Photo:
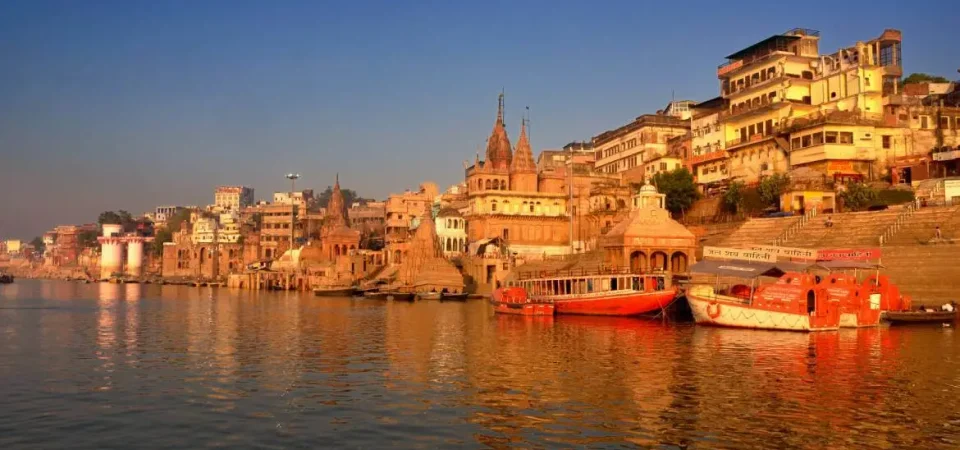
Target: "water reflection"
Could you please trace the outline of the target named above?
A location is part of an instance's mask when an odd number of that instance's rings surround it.
[[[741,448],[957,448],[960,437],[960,357],[953,328],[882,328],[806,334],[716,329],[615,318],[495,316],[485,303],[398,302],[321,298],[306,295],[187,287],[17,281],[20,290],[0,289],[0,381],[16,406],[0,410],[0,446],[12,449],[27,441],[38,447],[113,446],[145,441],[164,446],[314,446],[318,441],[334,447],[434,446],[608,446],[628,443],[642,447]],[[76,431],[109,429],[110,433]]]

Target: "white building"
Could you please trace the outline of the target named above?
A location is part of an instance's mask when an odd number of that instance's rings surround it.
[[[441,248],[445,257],[450,258],[461,256],[466,251],[467,243],[467,238],[466,221],[457,209],[451,208],[445,208],[440,210],[435,219],[436,230]]]
[[[292,192],[292,198],[290,192],[275,192],[273,196],[273,204],[289,205],[292,203],[298,206],[300,211],[307,211],[313,204],[315,200],[314,192],[311,188],[307,190]]]

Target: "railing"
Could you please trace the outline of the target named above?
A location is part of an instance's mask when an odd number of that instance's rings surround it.
[[[886,228],[879,236],[879,244],[882,246],[890,240],[903,226],[916,210],[917,208],[915,203],[910,203],[905,206],[902,211],[898,214],[893,223]]]
[[[817,209],[814,207],[806,211],[800,219],[789,227],[779,236],[773,241],[773,245],[777,246],[781,245],[791,238],[798,234],[804,228],[806,224],[817,216]]]
[[[667,272],[654,270],[650,272],[640,273],[628,267],[610,266],[603,265],[593,268],[561,269],[537,271],[517,271],[517,281],[527,280],[534,278],[547,278],[601,276],[606,275],[626,275],[649,276],[663,275]]]

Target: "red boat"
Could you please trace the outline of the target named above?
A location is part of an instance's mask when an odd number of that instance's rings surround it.
[[[532,316],[553,316],[555,311],[554,305],[549,303],[535,302],[529,299],[525,290],[517,287],[498,288],[491,297],[491,302],[494,306],[496,313]]]
[[[664,274],[643,274],[628,272],[613,272],[609,273],[580,274],[568,273],[562,275],[525,278],[510,282],[511,286],[523,289],[534,302],[555,304],[556,314],[563,314],[617,316],[634,316],[662,312],[676,299],[676,288],[669,285],[669,277]]]

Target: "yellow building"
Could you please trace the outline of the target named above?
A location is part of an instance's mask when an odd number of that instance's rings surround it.
[[[690,154],[685,161],[702,192],[707,193],[722,186],[729,178],[727,155],[725,148],[725,133],[720,121],[720,115],[725,109],[726,102],[721,96],[692,106]]]
[[[805,115],[813,110],[810,88],[814,75],[811,65],[818,59],[819,32],[805,29],[795,29],[766,39],[728,56],[728,62],[720,66],[717,73],[721,83],[721,95],[730,105],[718,116],[723,124],[726,150],[730,158],[730,176],[751,183],[757,182],[763,176],[789,169],[788,156],[789,150],[783,141],[777,139],[778,133],[790,117]]]
[[[425,212],[431,208],[435,199],[438,195],[438,188],[433,182],[426,182],[421,184],[418,191],[409,191],[399,194],[391,194],[385,204],[385,249],[387,253],[386,259],[388,264],[395,265],[402,263],[403,257],[409,250],[409,242],[412,235],[411,231]]]
[[[658,155],[663,155],[667,153],[669,138],[685,135],[690,130],[690,121],[669,115],[661,114],[656,115],[647,114],[638,117],[632,122],[613,130],[603,132],[593,138],[593,145],[595,153],[595,169],[601,173],[614,174],[625,172],[633,168],[643,166],[644,162]]]

